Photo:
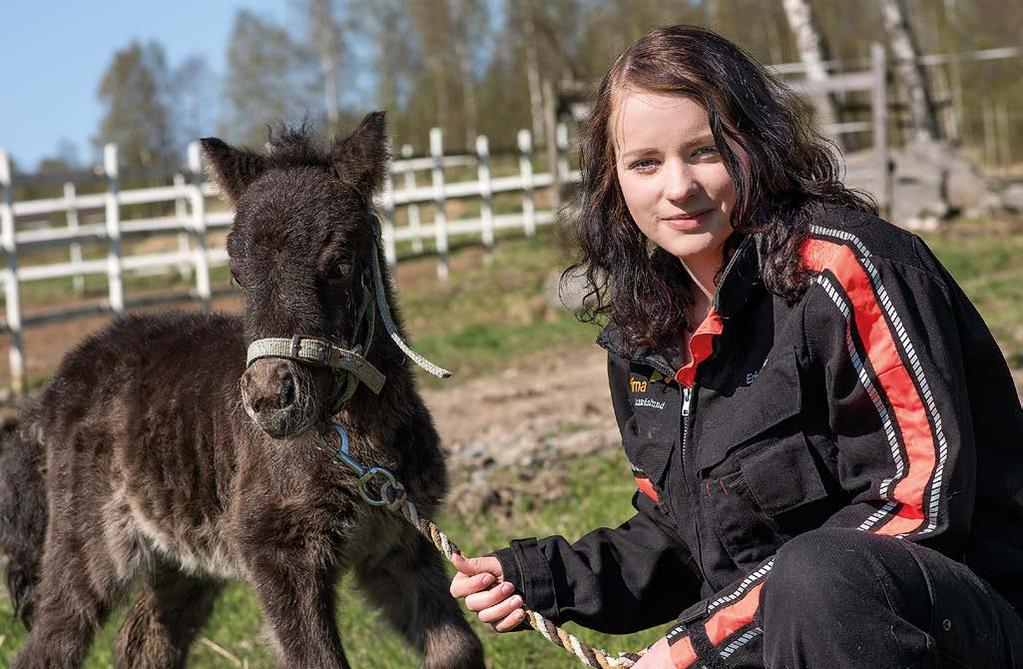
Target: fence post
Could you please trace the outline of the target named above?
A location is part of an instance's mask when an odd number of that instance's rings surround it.
[[[179,225],[183,225],[187,226],[188,222],[186,197],[180,195],[175,198],[175,217]],[[191,246],[188,232],[180,232],[178,235],[178,248],[183,257],[187,255],[191,250]],[[179,273],[186,281],[191,279],[192,269],[191,264],[184,260],[178,265]],[[174,174],[173,183],[176,188],[183,191],[186,185],[185,176],[180,173]]]
[[[384,248],[385,260],[389,266],[393,267],[397,261],[396,254],[395,227],[395,212],[393,178],[392,170],[387,170],[385,179],[382,206],[383,218],[381,235]]]
[[[8,154],[0,150],[0,185],[3,191],[3,197],[0,203],[0,243],[6,254],[6,265],[3,274],[7,326],[11,334],[11,347],[9,353],[9,360],[11,376],[11,390],[14,395],[21,395],[25,389],[25,374],[20,299],[15,231],[12,173]]]
[[[492,192],[489,159],[489,145],[488,138],[483,135],[478,135],[475,144],[478,162],[478,178],[481,200],[481,210],[480,214],[482,233],[482,241],[485,248],[484,260],[488,263],[492,262],[494,251],[494,230],[492,210]]]
[[[105,201],[105,223],[108,240],[107,267],[109,305],[113,313],[117,315],[123,314],[124,308],[124,301],[121,259],[118,190],[118,157],[117,144],[109,143],[104,146],[104,169],[107,180],[107,191]]]
[[[70,231],[79,231],[79,221],[76,203],[76,188],[73,182],[65,182],[64,187],[64,197],[66,205],[66,218],[67,226]],[[82,251],[80,242],[71,242],[70,247],[70,261],[75,266],[79,266],[82,262]],[[80,295],[84,292],[84,274],[78,273],[72,277],[73,294]]]
[[[569,178],[569,162],[568,157],[569,141],[568,126],[562,122],[557,124],[556,129],[557,161],[557,171],[560,176],[559,183],[563,184],[567,182]]]
[[[872,94],[873,140],[881,181],[880,205],[885,215],[890,216],[893,210],[893,190],[888,141],[887,76],[885,51],[883,46],[877,43],[871,43],[871,60],[874,83]]]
[[[419,232],[421,224],[419,204],[414,203],[410,203],[407,208],[409,225],[412,231],[412,249],[414,253],[418,254],[423,252],[423,242]],[[404,173],[404,188],[411,193],[417,186],[415,173],[415,169],[406,169]],[[402,145],[401,154],[404,159],[410,159],[413,154],[413,147],[408,144]]]
[[[532,154],[532,140],[530,131],[523,129],[518,132],[517,139],[518,148],[520,153],[519,163],[523,189],[523,224],[525,236],[531,239],[535,234],[535,211],[533,181]]]
[[[436,250],[439,256],[438,265],[438,277],[447,280],[449,273],[448,242],[445,206],[444,177],[442,163],[443,154],[442,135],[442,128],[432,128],[429,133],[431,158],[433,158],[432,181],[435,208],[434,223]]]
[[[1001,165],[1007,167],[1011,165],[1011,137],[1009,133],[1009,119],[1007,107],[1004,101],[999,101],[995,110],[999,152],[1001,159]]]
[[[202,190],[203,177],[200,144],[192,141],[188,146],[188,164],[192,179],[192,186],[190,196],[193,221],[192,225],[196,240],[197,246],[193,254],[196,277],[196,288],[205,312],[211,309],[211,293],[207,244],[207,226],[205,216],[205,200]]]

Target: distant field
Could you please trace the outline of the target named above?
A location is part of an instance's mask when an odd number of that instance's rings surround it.
[[[434,280],[431,259],[403,265],[399,270],[401,297],[405,319],[418,350],[439,364],[459,368],[461,377],[496,377],[504,367],[538,351],[591,345],[595,331],[545,303],[539,292],[548,271],[564,265],[564,257],[549,230],[535,240],[503,239],[493,265],[483,265],[479,249],[467,248],[453,254],[451,280],[444,284]],[[476,521],[447,514],[437,519],[468,554],[486,553],[516,537],[559,533],[573,538],[596,526],[615,525],[632,514],[629,502],[633,489],[628,466],[617,452],[565,462],[561,496],[543,503],[525,495],[515,501],[509,517],[489,517]],[[956,225],[952,232],[925,235],[926,241],[962,285],[990,325],[1013,368],[1023,368],[1023,233],[1010,234],[998,226],[966,222]],[[260,615],[250,590],[238,584],[225,591],[202,641],[193,647],[190,667],[272,667],[260,639]],[[347,583],[341,585],[340,626],[352,665],[374,669],[404,669],[418,665],[415,658]],[[478,627],[486,646],[491,668],[578,667],[578,662],[533,634],[497,635]],[[0,667],[9,665],[26,632],[11,620],[9,601],[0,599]],[[658,638],[662,629],[627,637],[611,637],[582,630],[584,639],[613,651],[637,649]],[[110,641],[122,616],[116,613],[96,644],[87,666],[95,669],[110,666]]]

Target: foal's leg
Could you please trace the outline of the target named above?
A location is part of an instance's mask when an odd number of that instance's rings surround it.
[[[402,524],[398,541],[388,554],[360,560],[355,566],[355,573],[363,589],[395,627],[423,656],[426,669],[480,669],[484,666],[482,645],[469,626],[449,591],[449,583],[440,553],[410,525]]]
[[[60,517],[52,517],[42,562],[42,576],[36,591],[36,601],[32,627],[27,642],[14,660],[12,669],[68,669],[81,666],[90,647],[96,630],[103,624],[112,606],[121,594],[123,583],[118,578],[111,562],[97,552],[90,555],[86,542]]]
[[[338,571],[334,563],[334,551],[321,546],[316,540],[284,546],[274,545],[270,542],[249,544],[245,549],[247,571],[260,602],[269,636],[280,666],[285,669],[351,669],[342,648],[335,620],[335,589]]]
[[[114,645],[115,666],[127,669],[176,669],[184,667],[190,645],[209,617],[215,600],[221,589],[220,583],[187,575],[169,568],[158,570],[147,577],[140,594],[115,638]]]

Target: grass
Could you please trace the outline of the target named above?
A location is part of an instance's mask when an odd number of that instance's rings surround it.
[[[596,333],[592,327],[581,326],[569,315],[548,305],[539,294],[546,274],[566,263],[551,230],[541,230],[535,240],[500,238],[493,264],[482,264],[478,248],[463,249],[452,254],[453,268],[449,282],[434,280],[431,260],[403,280],[400,286],[404,317],[416,348],[437,363],[457,370],[460,377],[495,374],[513,359],[538,351],[589,345]],[[595,527],[616,525],[631,515],[629,500],[633,491],[629,467],[618,452],[561,463],[557,497],[535,497],[523,486],[507,516],[492,513],[481,523],[447,514],[436,519],[468,555],[479,555],[505,545],[514,537],[560,534],[572,539]],[[991,233],[988,226],[963,223],[950,233],[924,235],[927,242],[965,290],[995,334],[1012,365],[1023,367],[1023,236]],[[229,654],[227,658],[205,642],[194,644],[189,667],[272,667],[262,642],[260,612],[250,588],[234,584],[225,590],[203,635]],[[349,658],[355,666],[376,669],[395,669],[417,666],[417,659],[347,581],[339,586],[342,605],[339,621]],[[576,667],[578,662],[534,633],[498,635],[477,625],[492,668]],[[0,598],[0,666],[8,666],[25,639],[25,631],[12,620],[10,602]],[[614,652],[641,648],[661,636],[663,628],[619,638],[569,627],[587,641]],[[97,640],[86,667],[95,669],[110,666],[110,642],[123,616],[124,610],[117,612]]]
[[[1010,366],[1014,368],[1023,368],[1023,234],[990,233],[980,222],[964,223],[949,233],[924,235],[924,239],[960,285],[983,317],[997,340]]]
[[[455,370],[461,378],[499,371],[512,359],[538,351],[564,346],[590,344],[597,335],[595,327],[581,325],[572,314],[549,304],[543,296],[543,282],[553,269],[564,266],[566,262],[555,241],[553,229],[541,229],[534,239],[498,240],[493,264],[478,262],[468,267],[455,267],[446,283],[432,279],[400,282],[402,313],[416,349],[437,364]],[[431,377],[420,375],[424,383],[437,384]]]

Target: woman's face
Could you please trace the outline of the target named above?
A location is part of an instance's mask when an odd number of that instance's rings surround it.
[[[731,232],[730,216],[735,203],[735,186],[715,145],[706,110],[689,98],[626,89],[622,91],[611,119],[618,179],[629,211],[641,231],[659,247],[677,257],[693,272],[718,268],[722,260],[722,247]]]

